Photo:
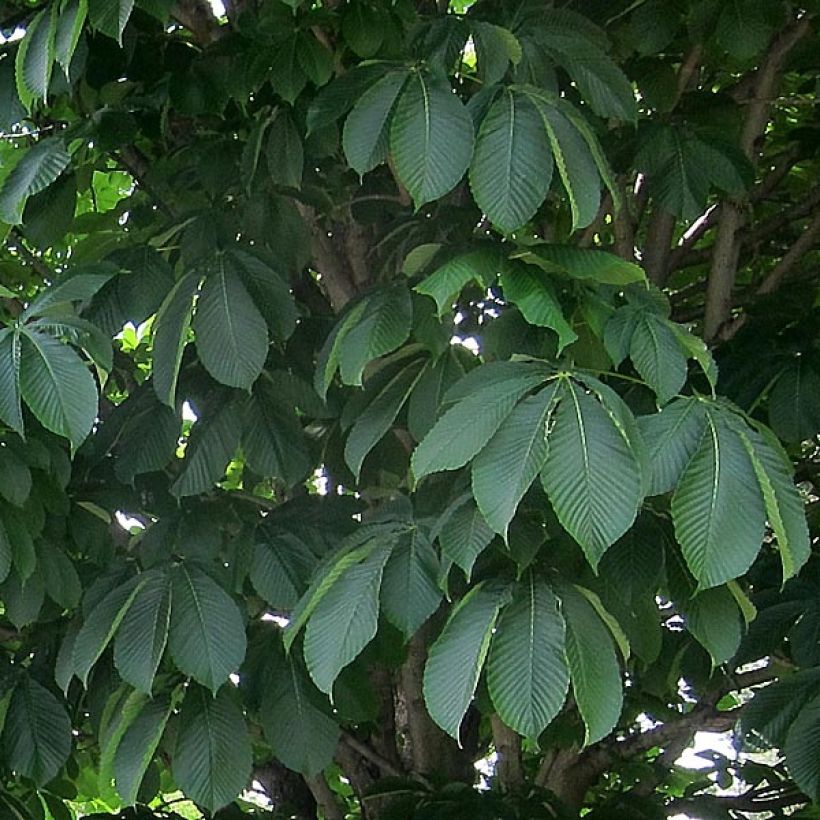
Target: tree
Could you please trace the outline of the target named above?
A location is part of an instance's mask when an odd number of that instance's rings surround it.
[[[817,4],[768,0],[632,2],[237,0],[217,9],[197,0],[12,0],[0,10],[0,215],[3,233],[0,350],[0,815],[5,818],[161,817],[226,817],[498,818],[739,817],[800,807],[811,818],[820,787],[820,612],[816,553],[820,408]],[[766,758],[713,756],[707,772],[682,771],[675,763],[697,730],[734,731],[739,750],[774,749]]]

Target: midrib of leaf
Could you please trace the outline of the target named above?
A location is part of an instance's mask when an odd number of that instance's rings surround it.
[[[513,151],[513,146],[515,114],[515,103],[513,94],[508,90],[504,91],[508,97],[510,108],[510,113],[508,134],[507,151],[505,159],[505,174],[504,178],[508,181],[504,195],[505,202],[509,203],[510,193],[512,185],[511,182]]]
[[[210,708],[204,710],[207,734],[208,736],[208,749],[209,769],[208,778],[210,801],[211,806],[215,804],[215,781],[213,774],[216,770],[216,763],[213,751],[214,745],[212,741],[213,737],[211,722]]]
[[[208,659],[209,669],[209,676],[213,682],[213,671],[212,655],[208,638],[208,631],[205,627],[203,612],[189,573],[187,569],[183,569],[186,581],[190,589],[198,617],[198,625],[204,637],[205,651]]]
[[[578,425],[579,434],[581,439],[581,448],[583,456],[584,468],[583,475],[586,488],[587,496],[592,498],[591,476],[591,472],[589,468],[589,458],[587,438],[580,406],[575,390],[571,387],[567,387],[568,391],[572,399]]]
[[[239,359],[240,347],[236,333],[227,292],[227,280],[224,263],[224,257],[220,257],[219,261],[220,277],[219,287],[224,309],[225,321],[234,355],[234,361],[238,363]]]
[[[430,155],[431,133],[431,122],[429,96],[429,92],[425,83],[422,75],[418,74],[419,81],[421,86],[423,101],[425,122],[424,143],[424,154],[423,189],[427,189],[429,168],[428,165],[428,159]]]
[[[528,641],[529,645],[528,656],[528,665],[527,674],[529,681],[529,685],[528,690],[530,694],[530,699],[535,689],[534,666],[533,660],[535,655],[535,623],[536,617],[535,586],[532,571],[529,574],[529,630]],[[532,717],[531,703],[528,709],[529,717]]]
[[[560,143],[551,124],[539,106],[536,106],[545,128],[551,145],[555,162],[558,167],[571,207],[573,214],[573,223],[575,222],[578,212],[578,206],[573,187],[571,183],[563,152],[560,147]]]
[[[714,464],[712,485],[707,530],[709,534],[709,540],[711,541],[714,534],[715,512],[719,485],[721,454],[719,444],[719,439],[712,417],[707,414],[707,423],[714,450]]]
[[[35,334],[27,333],[26,337],[30,340],[44,364],[49,374],[58,398],[58,402],[63,418],[66,428],[74,427],[69,422],[68,415],[65,411],[65,406],[64,395],[61,383],[36,338]],[[71,428],[67,430],[70,439],[73,439]],[[72,448],[75,447],[72,440]]]

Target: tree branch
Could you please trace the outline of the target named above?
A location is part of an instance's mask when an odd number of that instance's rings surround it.
[[[709,272],[704,323],[704,336],[707,342],[715,339],[729,316],[732,304],[732,295],[739,261],[740,247],[737,234],[744,221],[745,202],[741,201],[727,201],[722,209]],[[777,88],[786,58],[792,49],[810,30],[810,18],[807,14],[783,30],[772,42],[766,56],[757,72],[753,75],[755,79],[740,139],[740,147],[750,160],[754,160],[769,119],[771,101]]]
[[[224,31],[213,13],[210,3],[205,0],[178,0],[171,12],[171,16],[181,25],[192,33],[197,44],[205,48],[223,35]]]
[[[499,782],[503,791],[516,791],[524,785],[524,775],[522,761],[521,737],[504,723],[497,714],[492,714],[491,722],[493,742],[498,758],[496,769]]]

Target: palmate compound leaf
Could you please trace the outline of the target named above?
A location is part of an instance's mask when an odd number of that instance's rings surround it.
[[[541,475],[542,484],[561,524],[581,546],[591,566],[595,568],[606,549],[627,531],[634,521],[643,496],[643,482],[641,465],[636,450],[637,442],[633,441],[621,420],[613,414],[600,396],[587,392],[574,382],[565,379],[556,396],[558,406],[553,417],[553,428],[548,437],[549,450]]]
[[[513,729],[526,737],[536,739],[561,709],[568,689],[569,676],[565,654],[565,625],[563,617],[559,612],[555,596],[547,584],[530,573],[516,586],[511,603],[503,609],[490,649],[487,671],[487,680],[490,696],[502,720]]]
[[[4,755],[7,765],[20,775],[31,779],[41,787],[54,778],[69,756],[72,743],[71,721],[62,704],[51,692],[29,676],[25,674],[14,688],[5,718],[2,736]]]
[[[552,179],[553,161],[549,142],[542,118],[528,96],[506,88],[492,105],[482,121],[469,174],[470,185],[476,203],[501,232],[510,233],[525,224],[536,212],[546,197]]]
[[[488,653],[493,632],[500,610],[508,598],[510,590],[503,584],[489,582],[474,586],[454,607],[444,628],[430,649],[424,673],[423,686],[424,699],[430,716],[449,735],[458,740],[460,724],[474,695],[481,671]]]
[[[343,668],[353,661],[376,634],[379,610],[379,594],[384,568],[392,548],[392,543],[379,547],[360,562],[347,568],[319,601],[307,623],[304,642],[304,658],[311,677],[318,688],[327,694],[331,694],[334,682]]]
[[[246,643],[244,623],[238,607],[227,593],[212,579],[200,569],[182,564],[172,570],[172,599],[168,642],[171,655],[179,669],[215,693],[233,671],[237,670],[245,657]]]
[[[550,369],[542,362],[499,362],[482,365],[454,386],[447,395],[457,402],[441,416],[413,453],[411,465],[416,481],[431,473],[461,468],[483,449],[522,397],[547,379],[551,374]]]
[[[410,194],[417,209],[428,202],[442,197],[456,186],[468,168],[473,153],[474,135],[472,119],[458,97],[453,94],[449,82],[442,76],[415,71],[405,85],[398,99],[390,124],[389,148],[398,178]]]
[[[143,575],[141,586],[123,618],[114,641],[114,662],[121,677],[138,691],[150,694],[154,678],[168,639],[171,603],[171,581],[167,572],[150,570]]]
[[[268,351],[268,336],[266,323],[244,286],[239,274],[231,264],[231,258],[221,253],[208,267],[197,305],[193,323],[198,353],[203,365],[216,380],[224,384],[249,391],[261,372]]]
[[[543,467],[548,455],[548,436],[550,420],[561,383],[556,381],[536,394],[521,401],[506,418],[490,441],[475,458],[472,467],[472,489],[477,504],[484,518],[493,530],[506,538],[509,525],[522,498]]]
[[[727,418],[718,410],[709,407],[704,431],[698,447],[682,474],[672,499],[671,507],[676,536],[688,566],[702,589],[717,586],[741,575],[751,566],[762,544],[765,519],[764,499],[749,454],[727,410]]]
[[[263,694],[260,709],[260,720],[265,736],[275,756],[289,768],[307,776],[312,776],[323,770],[332,761],[341,733],[340,727],[333,718],[326,700],[316,689],[292,655],[286,658],[277,656]]]
[[[562,614],[566,623],[566,656],[569,667],[573,694],[585,725],[585,745],[596,743],[612,731],[620,715],[623,698],[620,669],[612,634],[587,596],[575,585],[563,585],[558,591]]]
[[[244,716],[229,686],[224,686],[214,695],[201,687],[192,686],[187,691],[181,712],[178,736],[172,759],[172,771],[176,782],[188,798],[214,813],[232,801],[249,782],[252,764],[252,746]]]

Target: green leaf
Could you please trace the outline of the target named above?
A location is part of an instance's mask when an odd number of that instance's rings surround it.
[[[441,602],[442,594],[437,582],[439,571],[439,562],[431,542],[423,532],[416,528],[401,538],[385,565],[381,589],[381,605],[387,619],[402,632],[408,641],[436,610]]]
[[[522,400],[508,416],[488,444],[474,460],[472,470],[472,489],[477,504],[484,518],[493,530],[506,538],[509,525],[522,498],[543,467],[548,455],[548,434],[550,421],[559,384],[555,382],[532,397]]]
[[[384,76],[360,97],[346,119],[343,131],[343,148],[348,164],[361,176],[385,161],[387,155],[388,133],[388,122],[396,100],[409,75],[408,71],[393,71]]]
[[[357,56],[366,59],[376,54],[381,46],[385,36],[385,21],[380,7],[375,7],[363,2],[354,2],[347,5],[343,14],[341,29],[345,42]]]
[[[307,133],[309,135],[334,123],[350,110],[358,99],[388,71],[388,63],[374,62],[356,66],[337,77],[317,94],[311,103],[306,117]]]
[[[266,157],[269,176],[272,182],[285,187],[299,189],[301,185],[304,168],[304,152],[302,142],[298,131],[290,115],[284,111],[280,111],[274,118],[268,130],[266,148]]]
[[[503,271],[501,280],[505,298],[517,305],[527,322],[533,325],[552,329],[558,337],[558,355],[567,346],[577,340],[578,336],[566,319],[551,282],[533,266],[508,262]]]
[[[307,84],[307,77],[299,58],[299,52],[301,44],[298,34],[294,31],[291,35],[279,41],[271,56],[270,77],[271,85],[276,93],[291,106]]]
[[[82,585],[73,562],[65,552],[48,541],[42,539],[38,544],[38,565],[43,581],[45,591],[52,600],[60,607],[68,610],[73,609],[79,604],[82,594]]]
[[[85,619],[74,643],[73,652],[73,671],[85,686],[91,669],[102,654],[116,632],[146,579],[144,575],[133,577],[110,592],[94,607]]]
[[[223,477],[228,464],[238,449],[241,432],[241,415],[239,402],[233,400],[229,400],[213,414],[198,420],[194,425],[186,449],[181,471],[170,491],[179,498],[201,493],[211,488],[215,482]]]
[[[250,778],[252,765],[252,750],[250,738],[245,720],[230,691],[231,687],[225,686],[213,697],[203,688],[193,687],[187,691],[183,704],[177,739],[172,759],[173,778],[187,797],[214,813],[235,799],[246,786]]]
[[[74,450],[81,444],[89,433],[96,418],[98,405],[97,388],[90,371],[70,348],[50,336],[23,329],[20,380],[23,399],[42,425],[56,434],[68,438]]]
[[[293,408],[285,403],[268,384],[263,384],[244,405],[243,420],[242,447],[248,466],[260,475],[280,478],[290,487],[307,477],[312,467],[300,422]]]
[[[350,432],[345,447],[345,460],[353,473],[358,479],[363,461],[368,454],[390,429],[402,408],[408,399],[424,371],[424,363],[416,361],[403,368],[378,391],[358,416]]]
[[[550,144],[555,164],[569,200],[572,214],[572,230],[590,225],[597,214],[600,203],[600,181],[598,168],[585,139],[570,120],[554,106],[540,96],[529,95],[540,115]]]
[[[474,135],[471,117],[446,80],[438,75],[428,75],[417,71],[408,81],[399,97],[391,123],[389,141],[397,175],[410,194],[417,209],[427,202],[440,198],[454,188],[463,176],[469,165],[473,150]]]
[[[270,534],[254,546],[254,554],[250,572],[250,580],[257,593],[274,609],[288,611],[295,607],[307,586],[310,575],[316,564],[316,558],[306,545],[292,533],[283,532]]]
[[[668,320],[644,312],[635,324],[630,346],[630,356],[639,374],[655,392],[661,404],[665,404],[681,391],[687,376],[686,358],[682,351],[676,335],[671,329]]]
[[[13,555],[13,551],[8,532],[0,519],[0,583],[6,580],[12,568]]]
[[[24,430],[21,402],[20,381],[20,371],[22,351],[19,331],[12,328],[2,328],[0,332],[0,419],[22,437]]]
[[[379,591],[385,564],[390,554],[390,549],[384,546],[344,571],[319,601],[307,623],[304,644],[304,656],[310,676],[321,691],[330,694],[335,681],[342,669],[354,659],[376,634],[379,608]]]
[[[196,337],[197,351],[204,366],[215,379],[224,384],[249,391],[261,372],[268,352],[267,325],[244,286],[237,272],[227,265],[227,257],[220,255],[206,273],[205,281],[198,299],[193,324]]]
[[[159,571],[148,571],[143,575],[141,584],[131,604],[123,618],[114,642],[114,662],[120,676],[137,690],[150,695],[154,678],[165,648],[168,637],[171,602],[171,583],[167,573]]]
[[[619,665],[611,633],[590,602],[576,586],[562,586],[559,592],[562,613],[566,622],[566,655],[569,667],[573,694],[585,725],[585,747],[597,742],[611,732],[618,720],[622,706],[622,684]]]
[[[491,542],[495,533],[490,527],[476,504],[468,495],[456,502],[453,509],[446,511],[438,537],[443,557],[460,567],[469,579],[476,559]]]
[[[68,758],[72,743],[71,721],[62,704],[51,692],[26,674],[14,689],[6,716],[3,732],[3,743],[4,755],[7,765],[20,775],[31,779],[39,786],[43,786],[54,778]]]
[[[15,451],[3,446],[0,450],[0,495],[10,503],[18,507],[22,507],[28,498],[32,488],[32,475],[28,466]]]
[[[505,90],[493,104],[484,118],[478,133],[473,159],[470,168],[470,186],[477,204],[502,233],[511,233],[531,219],[545,199],[552,179],[553,163],[546,131],[539,112],[525,95]]]
[[[684,470],[701,442],[706,422],[706,415],[703,403],[697,399],[687,398],[678,398],[665,407],[660,413],[638,418],[639,427],[648,446],[650,468],[649,495],[658,495],[672,490],[677,484]]]
[[[776,439],[767,429],[761,428],[759,432],[746,429],[740,434],[752,462],[763,496],[767,519],[776,537],[783,570],[783,582],[797,575],[811,555],[811,544],[803,500],[792,478],[792,464]]]
[[[98,780],[100,795],[107,802],[116,803],[117,797],[113,787],[115,754],[126,731],[137,717],[148,699],[145,694],[131,691],[125,686],[121,686],[110,695],[103,711],[99,730],[100,756]]]
[[[558,610],[556,598],[546,583],[529,575],[516,588],[512,601],[503,611],[491,644],[487,670],[487,680],[490,696],[499,715],[506,724],[526,737],[536,739],[562,708],[569,685],[569,676],[565,654],[565,622]]]
[[[635,282],[646,282],[645,272],[637,265],[605,251],[562,245],[553,245],[543,244],[513,253],[512,258],[519,258],[528,263],[539,267],[549,273],[562,272],[574,279],[589,280],[603,284],[626,285]]]
[[[625,533],[634,522],[642,496],[642,478],[640,466],[625,432],[603,404],[571,382],[565,382],[554,417],[554,427],[548,438],[549,452],[541,474],[543,486],[561,524],[581,546],[591,566],[595,568],[606,549]]]
[[[427,475],[445,470],[459,469],[483,449],[522,397],[550,376],[550,370],[540,363],[522,362],[500,362],[484,365],[472,372],[481,374],[475,389],[470,391],[440,418],[415,450],[412,457],[412,469],[417,481]]]
[[[65,276],[61,277],[38,295],[21,314],[21,319],[25,320],[31,317],[47,315],[53,312],[62,313],[65,308],[77,303],[87,302],[118,273],[117,267],[106,264],[96,266],[92,265],[72,272]],[[59,320],[65,320],[65,316],[60,315]]]
[[[716,40],[737,60],[746,61],[751,59],[761,52],[768,46],[775,29],[767,12],[767,2],[750,2],[742,0],[733,0],[722,5],[715,32]],[[779,15],[775,12],[774,19],[778,19]]]
[[[134,8],[134,0],[88,0],[90,22],[95,29],[122,44],[122,34]]]
[[[331,763],[339,742],[341,730],[338,724],[334,721],[324,700],[292,658],[277,658],[267,680],[260,708],[260,720],[265,736],[275,756],[289,768],[307,776],[315,776]]]
[[[403,284],[399,283],[379,290],[365,298],[363,311],[349,324],[340,339],[338,357],[340,374],[344,384],[361,386],[363,370],[369,362],[394,350],[406,341],[410,332],[412,320],[412,304],[409,292]]]
[[[298,58],[300,66],[311,81],[318,87],[326,85],[334,74],[333,53],[312,34],[303,31],[299,45]]]
[[[413,288],[417,292],[431,297],[436,301],[439,317],[450,309],[464,287],[472,281],[484,289],[493,282],[501,269],[499,252],[496,248],[488,247],[470,251],[456,256],[439,267]]]
[[[338,552],[319,568],[309,588],[301,598],[291,615],[290,621],[284,632],[283,640],[285,648],[289,651],[298,634],[307,622],[321,601],[349,568],[368,558],[375,551],[392,546],[396,538],[405,528],[392,523],[365,526],[359,529],[343,543]]]
[[[13,570],[8,576],[0,589],[0,597],[4,603],[5,614],[15,627],[21,629],[35,622],[39,615],[44,602],[44,587],[42,576],[36,572],[24,578],[19,570]]]
[[[31,196],[47,188],[57,179],[69,163],[71,159],[60,137],[50,137],[41,140],[27,150],[22,158],[8,175],[0,188],[0,218],[11,224],[20,224],[26,200]]]
[[[820,429],[820,375],[803,356],[795,359],[789,366],[785,368],[774,384],[769,395],[769,423],[780,438],[787,442],[799,442],[812,438]]]
[[[583,32],[554,29],[548,26],[541,32],[541,41],[548,52],[567,72],[577,85],[582,97],[599,116],[635,123],[637,111],[634,92],[628,79],[610,57],[598,48]]]
[[[166,697],[157,697],[146,704],[126,730],[116,750],[113,763],[114,783],[124,805],[130,806],[136,803],[140,787],[149,765],[155,753],[172,711],[173,699]]]
[[[517,37],[508,29],[482,21],[473,21],[472,26],[473,37],[476,53],[478,74],[486,88],[501,81],[506,73],[510,63],[518,64],[522,57],[522,47]]]
[[[726,586],[721,586],[702,591],[684,605],[684,610],[688,629],[696,639],[709,653],[714,667],[727,662],[733,657],[739,647],[742,636],[742,624],[739,609],[734,597]]]
[[[813,697],[800,711],[789,729],[783,750],[789,771],[799,788],[816,802],[820,796],[820,767],[817,762],[820,757],[820,694]]]
[[[55,39],[57,27],[57,16],[58,8],[55,3],[50,9],[45,9],[35,16],[27,26],[25,36],[18,50],[16,61],[17,88],[21,100],[28,109],[35,99],[46,99],[55,56]]]
[[[241,277],[244,285],[258,310],[264,317],[270,332],[274,339],[284,342],[290,337],[296,326],[298,314],[293,296],[290,291],[286,276],[275,270],[267,262],[248,252],[235,249],[225,253],[225,260]]]
[[[453,609],[444,629],[430,648],[424,673],[423,686],[424,699],[430,716],[448,734],[458,741],[460,725],[474,695],[480,674],[489,649],[494,627],[500,610],[508,594],[506,586],[494,584],[479,584],[468,592]]]
[[[201,570],[182,564],[172,570],[172,601],[170,618],[169,647],[171,655],[179,669],[215,693],[233,671],[238,669],[245,656],[246,640],[242,616],[236,604],[220,586]]]
[[[152,368],[154,388],[160,400],[171,408],[175,407],[176,386],[184,348],[188,340],[194,298],[199,286],[199,276],[193,273],[188,273],[182,277],[168,294],[157,313],[153,328],[153,355]]]
[[[80,39],[88,10],[88,0],[69,0],[64,6],[60,13],[57,23],[55,38],[55,58],[63,69],[64,73],[68,77],[70,65]]]
[[[754,697],[744,710],[742,718],[742,729],[747,734],[753,734],[765,740],[769,745],[783,749],[785,745],[788,731],[797,716],[806,703],[816,696],[820,682],[820,669],[815,667],[782,676],[778,681],[756,691]]]
[[[717,413],[709,412],[700,445],[682,475],[672,499],[671,510],[677,538],[688,566],[702,589],[717,586],[741,575],[749,568],[757,555],[763,540],[765,513],[763,497],[757,482],[753,464],[739,435]]]

